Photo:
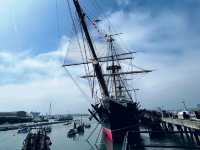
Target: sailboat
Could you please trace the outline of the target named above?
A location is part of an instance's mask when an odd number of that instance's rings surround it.
[[[78,21],[84,38],[88,46],[88,50],[91,57],[85,57],[88,59],[84,62],[78,63],[63,64],[63,67],[67,67],[79,65],[91,65],[93,69],[92,73],[88,73],[82,77],[82,78],[94,81],[95,80],[98,82],[91,82],[93,83],[97,83],[100,90],[100,96],[96,96],[95,103],[91,104],[91,108],[89,110],[92,119],[93,118],[101,124],[103,133],[109,140],[115,143],[123,142],[125,134],[130,131],[139,131],[139,114],[140,110],[138,102],[134,100],[130,90],[128,87],[127,83],[129,79],[127,79],[127,75],[145,73],[151,72],[153,70],[146,70],[142,69],[138,70],[124,71],[124,67],[122,66],[121,62],[126,60],[133,59],[132,54],[136,52],[119,53],[115,47],[115,40],[114,36],[118,34],[104,34],[108,47],[108,51],[106,56],[101,57],[97,55],[97,50],[94,45],[95,43],[91,36],[87,20],[88,19],[86,13],[83,8],[80,4],[79,0],[72,0],[78,17]],[[93,87],[92,89],[93,94],[95,93]],[[106,63],[106,67],[102,66]],[[137,138],[137,135],[132,137]]]

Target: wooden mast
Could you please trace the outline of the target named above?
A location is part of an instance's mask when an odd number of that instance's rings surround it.
[[[89,47],[93,57],[93,67],[96,74],[97,79],[103,92],[104,96],[109,97],[108,87],[107,87],[102,71],[101,67],[99,63],[98,58],[95,51],[90,35],[85,21],[85,15],[82,10],[78,0],[73,0],[74,4],[80,20],[82,27],[84,31],[85,36],[87,40]]]

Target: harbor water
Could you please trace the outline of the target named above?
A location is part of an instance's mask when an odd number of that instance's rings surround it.
[[[97,140],[98,135],[101,128],[99,124],[97,128],[97,123],[94,121],[91,122],[91,128],[87,129],[85,129],[85,131],[83,135],[78,135],[72,138],[68,138],[67,135],[67,131],[74,126],[72,125],[74,124],[68,125],[60,124],[56,124],[52,125],[52,132],[48,134],[52,141],[51,150],[67,150],[65,149],[74,150],[92,150],[96,149],[101,150],[106,150],[106,146],[103,143],[101,139]],[[0,131],[0,150],[20,150],[24,139],[25,139],[26,135],[27,134],[17,134],[17,130],[12,130],[8,131]],[[168,137],[156,139],[150,139],[148,134],[142,134],[141,136],[143,144],[147,145],[151,144],[152,145],[162,145],[166,146],[175,145],[179,146],[182,145],[189,145],[194,144],[189,140],[185,138],[180,138],[180,136],[179,135],[175,135]],[[153,149],[165,150],[167,149],[165,148],[144,148],[147,150],[155,150]],[[121,150],[121,146],[115,144],[114,149],[117,150]],[[176,150],[173,148],[169,148],[167,150]],[[91,136],[87,142],[87,138],[90,136],[91,134]],[[91,132],[94,131],[93,135]],[[97,141],[97,144],[94,143]],[[183,150],[185,149],[181,149],[179,150]],[[93,129],[96,128],[95,130]]]

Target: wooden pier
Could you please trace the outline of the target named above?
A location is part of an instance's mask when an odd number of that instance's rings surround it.
[[[175,125],[178,125],[193,129],[200,130],[200,121],[188,120],[180,119],[166,118],[162,118],[162,121],[168,123]]]
[[[124,138],[123,144],[122,146],[122,150],[138,149],[151,148],[158,149],[162,148],[163,150],[163,148],[170,149],[168,148],[172,149],[170,148],[177,149],[186,149],[190,150],[193,149],[197,149],[199,150],[200,148],[200,146],[198,145],[186,145],[182,144],[176,145],[169,145],[153,144],[146,144],[140,143],[130,144],[128,139],[129,136],[127,136],[131,133],[141,133],[139,134],[148,133],[159,133],[162,131],[154,131],[144,130],[142,131],[131,131],[127,132],[125,137]],[[174,134],[181,133],[180,131],[167,131],[168,134]],[[185,131],[184,133],[186,133]],[[190,133],[189,131],[188,133]]]
[[[200,120],[185,119],[173,118],[175,116],[166,115],[166,117],[163,117],[162,113],[156,111],[152,111],[144,110],[142,113],[140,122],[142,127],[146,129],[146,131],[139,131],[141,135],[143,133],[148,133],[150,138],[156,138],[165,137],[177,134],[177,138],[180,138],[188,141],[194,144],[194,147],[182,146],[189,149],[196,149],[194,148],[200,149]],[[177,148],[181,148],[181,146],[173,146],[171,147]],[[151,144],[150,147],[152,146]]]
[[[182,138],[185,135],[188,139],[192,139],[191,140],[196,142],[199,146],[200,144],[200,121],[185,119],[177,119],[169,117],[167,118],[161,118],[162,121],[161,124],[162,127],[165,132],[171,132],[178,131],[180,134]]]

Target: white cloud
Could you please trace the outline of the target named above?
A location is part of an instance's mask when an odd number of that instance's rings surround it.
[[[112,24],[114,26],[113,33],[123,33],[118,41],[121,45],[125,45],[130,49],[138,51],[135,60],[136,64],[143,68],[154,69],[156,70],[154,72],[141,77],[137,76],[134,82],[137,88],[140,88],[138,95],[143,106],[147,108],[154,108],[163,105],[170,109],[180,108],[180,101],[185,100],[188,105],[194,106],[198,103],[198,97],[200,97],[198,90],[200,87],[200,82],[198,78],[200,75],[200,71],[199,66],[200,62],[199,58],[200,54],[199,49],[200,45],[199,41],[200,37],[198,32],[195,32],[195,28],[191,28],[192,24],[185,13],[165,11],[152,15],[151,11],[143,12],[134,10],[133,12],[121,11],[123,10],[110,14],[109,20]],[[105,27],[104,22],[100,26]]]
[[[113,13],[109,15],[109,20],[112,24],[113,33],[123,33],[121,36],[125,44],[133,48],[141,50],[151,50],[149,51],[155,50],[159,52],[168,51],[187,50],[193,48],[197,49],[200,46],[199,41],[200,37],[191,26],[192,24],[186,15],[179,13],[167,11],[161,12],[156,15],[152,15],[152,13],[148,11],[146,12],[142,12],[138,11],[128,12],[122,10]],[[104,23],[102,23],[104,28],[106,29]]]
[[[87,110],[88,102],[83,98],[79,98],[84,96],[79,92],[77,88],[72,81],[68,78],[64,77],[60,77],[59,79],[53,79],[41,80],[33,81],[29,83],[21,84],[13,84],[0,86],[1,93],[0,98],[0,102],[1,110],[4,111],[22,110],[33,111],[40,111],[43,113],[47,113],[49,107],[50,101],[53,105],[53,113],[72,113],[77,112],[78,109],[80,112],[84,112]]]
[[[194,32],[190,25],[186,17],[182,14],[167,12],[163,12],[155,16],[148,12],[129,12],[119,11],[110,14],[109,20],[115,27],[113,33],[123,32],[122,38],[116,41],[121,45],[127,45],[131,49],[139,51],[135,60],[136,64],[142,67],[155,70],[154,72],[141,77],[138,75],[134,81],[136,88],[140,88],[139,95],[140,100],[144,107],[150,108],[164,105],[170,108],[176,108],[184,98],[189,105],[195,105],[198,101],[200,84],[198,78],[200,74],[199,66],[200,62],[199,57],[200,53],[198,49],[200,48],[199,38],[199,34]],[[55,112],[68,112],[86,111],[88,105],[83,96],[65,73],[61,66],[63,62],[66,51],[69,46],[69,39],[64,36],[58,49],[54,51],[35,55],[30,51],[16,54],[5,51],[0,53],[0,71],[1,75],[0,88],[1,93],[0,98],[0,109],[5,111],[9,110],[24,109],[30,111],[38,111],[47,112],[49,101],[53,102]],[[67,61],[70,62],[73,60],[79,61],[80,57],[78,47],[73,39]],[[102,56],[105,52],[102,50],[106,48],[99,43],[97,43],[98,51]],[[82,86],[85,91],[89,92],[84,83],[76,78],[78,83]],[[79,74],[81,68],[71,70],[74,76]],[[104,27],[106,25],[102,22],[100,26]]]
[[[5,52],[0,52],[1,64],[0,63],[1,80],[0,89],[1,93],[0,98],[0,110],[3,111],[26,110],[27,111],[40,111],[44,113],[48,112],[49,103],[52,102],[53,104],[53,113],[73,113],[78,111],[81,112],[86,112],[87,110],[90,99],[88,98],[86,99],[73,82],[69,77],[62,66],[65,54],[67,42],[66,39],[64,43],[62,40],[61,44],[57,50],[45,53],[34,55],[30,52],[23,52],[16,54],[4,51]],[[88,90],[84,83],[78,80],[75,75],[76,79],[82,89],[89,95]],[[78,71],[72,71],[76,76]]]
[[[144,107],[149,108],[155,108],[158,106],[165,106],[165,108],[172,109],[181,108],[181,101],[184,99],[189,106],[195,106],[198,102],[198,98],[200,95],[198,91],[200,87],[200,83],[199,79],[200,73],[200,69],[198,65],[200,62],[199,58],[200,52],[195,52],[189,51],[180,56],[175,56],[171,55],[165,56],[163,54],[149,53],[139,54],[135,61],[142,66],[150,66],[151,68],[155,68],[155,71],[149,74],[144,77],[139,77],[135,80],[135,84],[140,88],[139,94],[140,100]]]

